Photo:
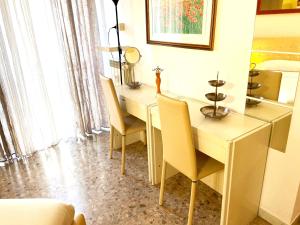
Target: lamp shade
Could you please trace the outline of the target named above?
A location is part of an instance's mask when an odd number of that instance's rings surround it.
[[[118,4],[119,0],[112,0],[116,6]]]

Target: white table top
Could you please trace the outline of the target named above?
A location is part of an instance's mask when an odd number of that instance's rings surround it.
[[[232,141],[242,136],[243,135],[252,131],[267,124],[266,122],[246,116],[242,114],[231,112],[224,118],[220,120],[205,118],[200,111],[200,108],[208,104],[192,99],[185,98],[181,99],[187,102],[189,107],[190,117],[192,127],[202,132],[208,133],[212,135],[220,138],[227,141]],[[153,117],[155,116],[159,117],[158,106],[152,108],[152,113]]]
[[[120,86],[116,86],[116,90],[119,95],[124,97],[141,104],[147,106],[156,103],[156,92],[155,88],[150,86],[146,85],[143,84],[139,89],[130,89],[128,86],[124,85]]]
[[[151,104],[156,104],[156,97],[157,95],[155,87],[150,86],[145,84],[141,84],[143,85],[138,89],[130,89],[128,86],[124,85],[116,86],[116,90],[119,95],[129,99],[143,105],[148,106],[153,105]],[[171,93],[167,91],[162,90],[162,94],[163,94],[170,97],[177,98],[179,97],[175,94]]]
[[[256,106],[250,107],[246,107],[245,114],[246,115],[263,120],[267,122],[271,122],[288,114],[291,114],[292,112],[293,111],[289,108],[281,106],[262,102]]]
[[[243,135],[267,124],[266,122],[237,113],[231,111],[228,116],[220,120],[215,120],[204,117],[200,111],[200,108],[207,105],[207,104],[197,100],[183,97],[179,97],[174,94],[167,92],[162,93],[171,97],[178,98],[187,102],[188,103],[192,127],[220,138],[227,141],[231,141]],[[158,108],[159,107],[155,106],[156,102],[156,92],[155,88],[147,85],[142,85],[140,89],[136,89],[134,90],[130,89],[126,86],[120,86],[116,87],[117,91],[120,95],[133,101],[135,101],[146,106],[154,105],[151,111],[152,116],[159,118],[159,113]]]

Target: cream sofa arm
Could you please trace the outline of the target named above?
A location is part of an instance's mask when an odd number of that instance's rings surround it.
[[[85,218],[83,214],[80,214],[76,216],[75,217],[73,224],[74,225],[86,225],[86,223]]]

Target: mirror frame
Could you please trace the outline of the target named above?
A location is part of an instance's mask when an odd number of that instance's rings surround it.
[[[139,62],[142,56],[138,48],[134,47],[130,47],[126,48],[126,49],[124,53],[124,58],[127,63],[131,64],[135,64]],[[126,51],[131,48],[134,49],[138,52],[139,56],[138,62],[137,60],[135,63],[131,63],[127,61],[126,56]]]
[[[270,10],[260,10],[260,8],[262,0],[257,0],[257,13],[255,14],[260,15],[277,14],[295,13],[300,13],[300,8],[298,9],[286,9]]]

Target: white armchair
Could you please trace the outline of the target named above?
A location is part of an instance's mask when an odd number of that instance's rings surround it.
[[[85,219],[82,214],[75,216],[75,211],[73,206],[56,200],[44,199],[0,199],[0,225],[21,225],[19,224],[27,225],[86,225]]]

